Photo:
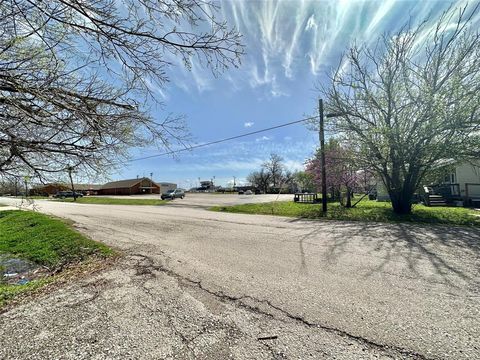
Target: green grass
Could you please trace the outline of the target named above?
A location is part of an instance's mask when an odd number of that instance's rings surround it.
[[[29,211],[12,210],[8,211],[0,211],[0,253],[12,255],[16,257],[26,259],[47,267],[53,271],[69,265],[75,264],[95,256],[105,257],[113,254],[112,250],[105,245],[89,239],[68,226],[64,221],[41,214]],[[19,294],[38,288],[51,280],[47,278],[32,281],[24,285],[0,284],[0,306]]]
[[[52,277],[48,277],[50,278],[45,278],[32,281],[26,284],[22,285],[0,284],[0,309],[10,301],[21,295],[26,294],[38,289],[47,284],[51,283],[55,279]]]
[[[69,263],[80,261],[93,254],[110,254],[111,250],[106,246],[102,244],[91,240],[71,228],[62,221],[42,214],[28,211],[13,210],[0,212],[0,253],[7,253],[15,255],[21,258],[27,259],[50,268],[57,268]]]
[[[247,204],[231,206],[214,206],[210,210],[236,213],[257,214],[297,217],[311,219],[320,219],[322,218],[334,220],[364,221],[387,222],[405,222],[428,223],[468,226],[480,226],[480,216],[474,216],[480,213],[469,209],[450,207],[427,207],[423,205],[414,205],[412,214],[399,216],[393,212],[390,202],[379,202],[367,200],[363,200],[353,208],[347,209],[343,207],[338,203],[329,203],[326,216],[321,212],[322,208],[321,204],[306,204],[296,203],[288,201],[254,204]]]
[[[155,199],[146,199],[118,198],[96,197],[83,197],[81,198],[77,198],[77,203],[90,204],[96,204],[119,205],[162,205],[167,203],[167,200]],[[74,202],[73,198],[67,198],[63,199],[56,199],[53,201],[68,202]]]

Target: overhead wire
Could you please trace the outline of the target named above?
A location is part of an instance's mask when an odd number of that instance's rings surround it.
[[[305,118],[274,126],[250,132],[221,139],[195,145],[175,150],[171,150],[166,152],[161,153],[142,157],[132,159],[128,159],[124,162],[131,162],[144,160],[152,158],[164,156],[169,155],[173,155],[177,153],[188,151],[212,145],[237,139],[257,134],[292,125],[315,119],[319,117],[313,116],[311,117]]]

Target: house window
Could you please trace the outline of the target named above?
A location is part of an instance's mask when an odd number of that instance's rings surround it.
[[[455,173],[451,173],[451,174],[446,175],[444,179],[444,183],[451,184],[455,183]]]

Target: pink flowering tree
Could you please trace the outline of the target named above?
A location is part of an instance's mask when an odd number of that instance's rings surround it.
[[[351,207],[351,201],[354,189],[359,186],[361,180],[354,159],[353,152],[347,147],[341,145],[336,139],[330,139],[325,150],[326,182],[327,188],[330,192],[333,199],[338,199],[342,202],[342,193],[345,192],[345,207]],[[318,189],[322,187],[321,162],[320,150],[318,149],[313,158],[306,161],[306,172],[312,175],[314,182]]]

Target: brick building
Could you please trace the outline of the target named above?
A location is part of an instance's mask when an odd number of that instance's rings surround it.
[[[98,195],[125,195],[148,194],[160,194],[160,186],[147,177],[141,178],[133,179],[110,182],[102,186],[98,191]]]

